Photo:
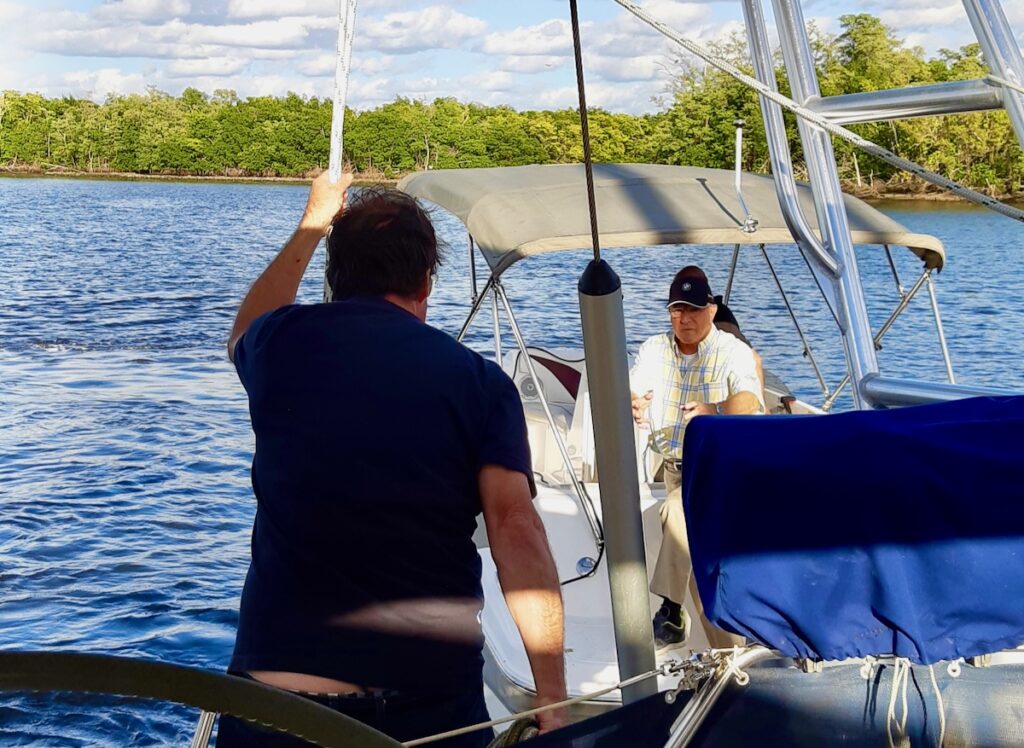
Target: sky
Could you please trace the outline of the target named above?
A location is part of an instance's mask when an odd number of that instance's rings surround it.
[[[47,96],[88,97],[101,102],[110,93],[141,93],[150,85],[174,95],[191,86],[208,93],[231,88],[241,96],[298,94],[325,97],[333,96],[339,1],[333,0],[0,0],[0,90],[36,91]],[[359,0],[348,102],[355,109],[369,109],[402,97],[427,100],[447,96],[488,105],[506,104],[519,109],[550,109],[574,106],[577,96],[567,0]],[[610,0],[580,0],[588,105],[619,112],[640,113],[660,110],[667,99],[677,48]],[[865,11],[879,16],[910,44],[922,46],[928,55],[974,41],[960,0],[804,0],[804,14],[827,32],[839,31],[838,16]],[[743,29],[739,0],[638,0],[641,5],[678,32],[706,43]],[[1003,5],[1017,33],[1024,32],[1024,0],[1007,0]]]

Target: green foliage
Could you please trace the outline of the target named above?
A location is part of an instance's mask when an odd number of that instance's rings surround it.
[[[145,95],[111,96],[102,105],[72,98],[48,99],[37,94],[8,91],[0,94],[0,166],[162,174],[302,176],[327,166],[332,102],[299,96],[239,98],[234,91],[221,89],[210,95],[189,87],[177,98],[151,88]],[[429,103],[401,98],[372,110],[345,112],[345,158],[360,172],[392,177],[417,169],[579,162],[583,159],[578,111],[517,111],[507,107],[486,107],[445,97]],[[753,171],[768,171],[769,159],[758,98],[741,84],[705,64],[683,59],[674,61],[676,76],[669,105],[657,114],[635,116],[594,109],[589,114],[592,154],[595,162],[649,162],[732,168],[735,119],[745,119],[744,168]],[[810,39],[823,96],[984,77],[986,68],[977,43],[926,60],[922,49],[908,47],[874,15],[854,14],[840,17],[841,32],[833,37],[810,26]],[[993,193],[1019,192],[1024,184],[1024,159],[1005,111],[943,118],[927,118],[857,125],[854,129],[869,139],[956,180]],[[888,189],[908,178],[839,140],[834,144],[841,177],[851,181],[887,180]],[[716,53],[749,70],[745,40],[736,34],[717,45]],[[794,159],[801,158],[795,121],[786,115]],[[777,59],[779,90],[787,92]]]

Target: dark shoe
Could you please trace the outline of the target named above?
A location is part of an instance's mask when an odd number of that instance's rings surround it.
[[[653,619],[653,625],[654,641],[656,650],[661,650],[674,648],[684,645],[689,636],[691,623],[689,616],[685,610],[681,610],[679,616],[673,616],[666,606],[662,606]]]

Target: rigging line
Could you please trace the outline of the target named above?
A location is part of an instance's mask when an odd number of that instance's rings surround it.
[[[849,142],[870,154],[898,168],[974,203],[983,206],[1014,220],[1024,223],[1024,211],[1018,209],[963,186],[946,177],[928,170],[916,163],[903,158],[812,111],[768,87],[727,61],[715,55],[704,47],[680,35],[629,0],[613,0],[620,6],[690,52],[754,90],[760,95],[833,135]],[[997,79],[997,83],[1004,85],[1010,82]]]
[[[422,745],[492,727],[501,724],[532,716],[541,713],[561,708],[585,701],[594,699],[616,690],[622,689],[653,677],[668,675],[673,672],[669,662],[659,668],[637,675],[611,686],[586,694],[521,712],[497,719],[402,743],[407,748]]]
[[[577,4],[576,0],[569,0],[578,91],[580,115],[588,198],[590,220],[595,262],[600,260],[600,246],[594,183],[592,159],[586,99],[580,33]]]
[[[329,180],[335,184],[339,181],[342,172],[344,120],[348,89],[356,12],[357,0],[339,0],[339,15],[338,38],[333,106],[329,163]]]
[[[1005,87],[1023,95],[1024,93],[1024,86],[993,74],[990,74],[985,77],[985,81],[989,81],[997,85]]]

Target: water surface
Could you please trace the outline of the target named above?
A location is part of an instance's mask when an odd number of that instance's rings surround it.
[[[291,232],[305,200],[305,189],[294,186],[0,179],[0,549],[0,649],[59,649],[138,656],[223,670],[230,655],[254,509],[248,474],[253,445],[245,397],[223,350],[235,309],[251,283]],[[1024,388],[1024,273],[1020,268],[1024,227],[981,210],[943,203],[884,203],[881,208],[916,231],[937,234],[947,245],[950,264],[937,283],[955,368],[960,381]],[[65,746],[182,744],[192,735],[196,713],[180,707],[89,697],[15,697],[0,698],[0,744]],[[821,391],[762,255],[752,247],[742,253],[731,303],[744,329],[766,360],[800,396],[820,403]],[[522,262],[506,275],[506,285],[528,343],[581,348],[575,287],[587,253],[565,253]],[[606,251],[623,280],[630,350],[666,324],[663,302],[672,273],[686,263],[702,263],[719,293],[724,285],[732,248],[671,248]],[[804,263],[791,247],[769,252],[828,383],[833,386],[845,372],[841,344]],[[922,294],[895,327],[879,355],[886,373],[942,381],[945,373],[926,296]],[[455,218],[438,212],[435,221],[451,248],[431,303],[431,322],[455,334],[468,310],[469,285],[465,238]],[[883,251],[865,247],[860,256],[872,321],[877,328],[899,300]],[[905,287],[921,272],[917,259],[903,249],[894,256]],[[319,253],[301,291],[301,301],[314,302],[321,292]],[[491,326],[486,312],[471,331],[468,343],[488,352]]]

